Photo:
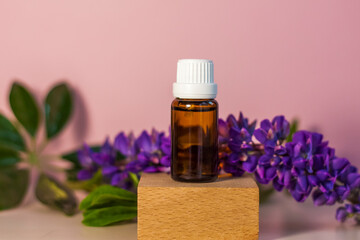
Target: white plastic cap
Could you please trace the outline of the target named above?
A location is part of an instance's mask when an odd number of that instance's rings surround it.
[[[178,98],[189,99],[214,99],[217,94],[217,84],[214,83],[214,69],[212,60],[198,59],[180,59],[177,64],[177,81],[173,85],[173,93],[174,97]]]

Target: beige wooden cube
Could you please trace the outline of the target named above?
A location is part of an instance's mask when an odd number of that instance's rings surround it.
[[[214,239],[218,240],[223,239],[258,239],[259,225],[259,190],[254,180],[249,176],[238,178],[225,177],[211,183],[187,183],[177,182],[171,179],[170,175],[161,173],[157,174],[143,174],[138,187],[138,240],[193,239]]]

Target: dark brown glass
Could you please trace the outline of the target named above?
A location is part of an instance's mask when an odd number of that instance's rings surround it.
[[[171,175],[174,180],[189,182],[207,182],[216,181],[218,174],[218,132],[217,128],[218,118],[218,103],[213,99],[181,99],[177,98],[172,102],[171,109],[171,126],[172,150]]]

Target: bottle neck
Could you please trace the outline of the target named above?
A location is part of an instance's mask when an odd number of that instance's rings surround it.
[[[215,98],[186,98],[176,97],[175,99],[181,100],[184,101],[188,101],[186,100],[191,101],[202,101],[215,100]]]

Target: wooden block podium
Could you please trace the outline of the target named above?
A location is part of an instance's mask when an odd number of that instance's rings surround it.
[[[138,240],[193,239],[214,239],[218,240],[223,239],[258,239],[259,223],[259,193],[258,188],[254,180],[248,176],[237,178],[225,177],[211,183],[187,183],[177,182],[171,179],[170,175],[162,173],[154,174],[147,174],[143,173],[138,188]]]

